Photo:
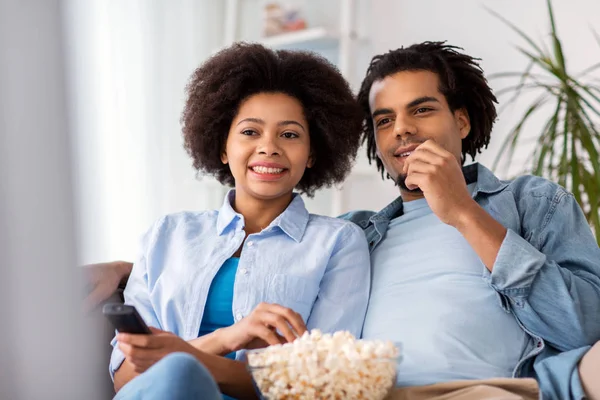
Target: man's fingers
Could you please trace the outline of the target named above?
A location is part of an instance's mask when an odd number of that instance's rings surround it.
[[[429,139],[418,146],[416,150],[427,150],[442,157],[445,157],[452,154],[449,152],[432,139]]]
[[[419,188],[423,189],[421,186],[423,179],[426,175],[421,173],[415,172],[408,175],[405,181],[405,185],[409,190],[413,190]]]
[[[407,166],[407,171],[405,172],[407,176],[409,176],[414,173],[432,174],[436,171],[436,166],[421,160],[417,159],[413,159]]]

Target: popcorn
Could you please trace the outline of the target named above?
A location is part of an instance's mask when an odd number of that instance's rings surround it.
[[[270,400],[309,400],[327,399],[344,400],[349,399],[380,400],[384,398],[395,383],[398,348],[390,341],[380,341],[358,340],[346,330],[330,334],[322,334],[318,329],[306,333],[291,343],[271,346],[261,350],[247,352],[248,363],[255,382],[265,399]]]

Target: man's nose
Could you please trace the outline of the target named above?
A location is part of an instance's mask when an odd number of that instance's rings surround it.
[[[394,129],[394,133],[396,137],[409,136],[414,136],[417,132],[417,128],[415,124],[408,118],[404,117],[397,117],[395,121]]]

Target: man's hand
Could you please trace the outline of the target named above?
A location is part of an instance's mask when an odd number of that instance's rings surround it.
[[[119,348],[124,354],[128,362],[132,364],[136,373],[142,373],[164,357],[169,354],[176,352],[183,352],[195,355],[198,350],[181,338],[173,333],[150,327],[152,334],[135,334],[117,333],[117,339]]]
[[[503,241],[507,232],[506,228],[498,222],[473,200],[467,188],[461,166],[455,157],[432,140],[428,140],[419,146],[407,159],[403,171],[407,174],[406,185],[409,189],[420,188],[424,195],[429,206],[441,221],[456,228],[463,236],[475,251],[487,269],[491,272]]]
[[[214,334],[218,335],[223,346],[229,352],[237,351],[241,349],[247,349],[262,348],[271,345],[280,344],[293,341],[304,333],[307,329],[304,322],[299,314],[288,308],[275,304],[261,303],[247,316],[230,327],[220,329]]]
[[[93,264],[82,267],[86,276],[87,282],[92,288],[90,292],[84,301],[84,309],[87,313],[96,307],[105,300],[109,298],[117,289],[120,282],[128,277],[131,272],[133,264],[128,262],[118,261],[113,262]]]
[[[432,210],[440,220],[449,225],[456,227],[460,222],[477,204],[471,197],[468,191],[461,166],[453,154],[444,149],[432,140],[428,140],[416,148],[406,160],[403,171],[407,176],[405,183],[408,188],[412,190],[418,187],[422,192]]]

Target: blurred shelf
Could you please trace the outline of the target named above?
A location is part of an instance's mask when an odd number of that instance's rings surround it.
[[[261,39],[260,43],[268,47],[275,48],[291,48],[314,49],[329,47],[338,44],[339,36],[322,27],[316,27],[297,31],[289,32],[267,37]]]

